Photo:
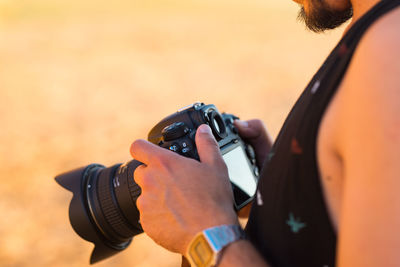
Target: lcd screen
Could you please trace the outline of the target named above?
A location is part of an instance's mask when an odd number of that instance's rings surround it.
[[[248,195],[248,197],[252,197],[255,193],[257,184],[255,177],[252,170],[249,165],[244,149],[240,145],[222,156],[228,168],[229,177],[231,182],[242,191]],[[236,203],[238,199],[235,197]]]

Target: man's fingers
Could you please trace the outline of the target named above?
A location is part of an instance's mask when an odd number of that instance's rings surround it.
[[[199,126],[196,133],[196,145],[199,157],[201,162],[212,164],[219,163],[223,162],[223,161],[218,144],[215,139],[213,135],[209,126],[205,124],[204,124],[200,126]]]
[[[246,139],[257,139],[261,137],[264,138],[268,136],[266,129],[262,121],[257,119],[246,121],[236,120],[235,119],[234,124],[238,130],[240,135],[241,136]]]
[[[261,120],[255,119],[253,120],[245,121],[235,120],[234,123],[235,127],[238,129],[239,135],[255,149],[257,162],[261,168],[265,160],[267,155],[272,147],[272,140],[266,128]]]
[[[197,130],[196,135],[196,145],[199,156],[201,162],[210,163],[223,163],[223,161],[218,144],[215,139],[213,135],[209,126],[204,124],[200,126]],[[161,162],[164,157],[168,158],[179,155],[164,148],[155,145],[145,140],[140,139],[133,142],[130,149],[130,153],[134,159],[139,161],[146,165],[148,165],[153,162],[161,160]]]
[[[139,165],[134,171],[133,177],[135,182],[139,185],[142,191],[142,192],[152,188],[157,184],[157,182],[154,178],[154,174],[153,176],[151,172],[145,165]]]
[[[141,188],[143,185],[143,179],[145,171],[146,166],[144,165],[140,165],[134,170],[133,177],[133,178],[136,184],[138,184]]]
[[[135,141],[134,141],[131,146],[130,148],[130,152],[133,158],[145,164],[145,165],[149,165],[152,161],[153,159],[163,157],[165,154],[172,153],[172,152],[153,144],[145,140],[139,139]]]

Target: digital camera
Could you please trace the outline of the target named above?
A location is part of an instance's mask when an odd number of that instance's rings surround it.
[[[135,203],[141,192],[140,187],[135,183],[133,175],[134,171],[141,163],[135,159],[123,164],[117,164],[107,168],[102,165],[94,164],[64,173],[55,178],[60,185],[73,193],[73,197],[70,204],[69,213],[70,222],[76,233],[86,240],[92,242],[95,246],[90,259],[90,263],[94,263],[120,252],[130,244],[134,236],[143,232],[139,221],[140,215]],[[206,105],[202,103],[195,103],[163,119],[148,133],[148,141],[187,157],[199,160],[195,143],[195,136],[197,128],[202,124],[208,124],[212,130],[214,136],[217,141],[223,158],[227,166],[234,196],[234,206],[237,211],[252,200],[255,194],[259,173],[253,148],[241,139],[233,123],[239,117],[229,114],[220,114],[214,105]]]

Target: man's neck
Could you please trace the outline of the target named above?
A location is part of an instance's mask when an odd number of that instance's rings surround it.
[[[356,21],[360,18],[369,10],[379,2],[381,1],[379,0],[352,0],[353,12],[353,18],[351,22],[348,26],[346,30],[346,31],[351,28]]]

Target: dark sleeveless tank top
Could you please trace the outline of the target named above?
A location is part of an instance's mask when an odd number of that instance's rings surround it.
[[[400,5],[400,0],[382,0],[354,24],[337,45],[301,95],[289,114],[274,144],[268,159],[263,168],[256,195],[245,231],[249,239],[271,266],[308,266],[331,267],[335,266],[336,247],[336,234],[331,222],[323,195],[317,163],[316,144],[319,126],[324,113],[339,85],[346,71],[353,54],[361,38],[368,28],[382,15]]]

